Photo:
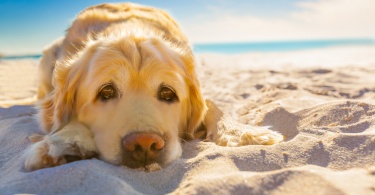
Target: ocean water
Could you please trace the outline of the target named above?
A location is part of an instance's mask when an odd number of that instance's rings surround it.
[[[343,40],[326,40],[292,41],[286,41],[264,42],[259,42],[237,43],[223,43],[201,44],[197,44],[193,45],[194,52],[199,53],[223,53],[230,54],[252,52],[269,52],[292,51],[312,49],[317,49],[330,47],[341,46],[368,45],[375,45],[375,40],[369,39],[345,39]]]
[[[269,52],[292,51],[312,49],[317,49],[330,47],[341,46],[368,45],[375,45],[375,40],[371,39],[342,39],[340,40],[326,40],[292,41],[285,41],[263,42],[251,42],[229,43],[217,43],[197,44],[193,44],[193,49],[195,53],[216,53],[231,54],[251,52]],[[41,57],[41,54],[37,54],[33,55],[29,55],[11,56],[0,57],[0,59],[37,59]]]
[[[4,59],[5,60],[10,60],[25,59],[38,59],[43,55],[41,54],[34,54],[32,55],[15,55],[0,57],[0,60]]]

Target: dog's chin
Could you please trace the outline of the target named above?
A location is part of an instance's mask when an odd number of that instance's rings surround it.
[[[163,158],[161,158],[155,161],[145,162],[140,162],[135,160],[131,158],[124,158],[120,164],[120,165],[125,166],[129,168],[143,170],[148,171],[149,169],[152,170],[154,166],[155,167],[159,167],[160,170],[165,164]]]

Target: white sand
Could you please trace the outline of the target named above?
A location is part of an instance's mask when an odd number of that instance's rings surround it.
[[[375,194],[375,47],[349,47],[295,52],[245,54],[237,55],[203,54],[198,56],[199,67],[204,96],[211,99],[240,122],[255,125],[266,125],[286,136],[286,142],[273,146],[218,147],[214,144],[195,140],[183,144],[183,157],[161,170],[153,172],[144,172],[123,167],[117,167],[95,159],[75,162],[61,166],[28,173],[22,170],[23,158],[21,154],[30,143],[26,140],[26,136],[34,132],[41,132],[32,117],[35,110],[30,106],[18,106],[0,110],[0,194],[27,193],[50,194],[163,194],[171,192],[177,194]],[[0,61],[0,105],[4,107],[14,105],[32,103],[36,90],[36,61],[21,61]]]
[[[36,99],[37,85],[37,72],[38,60],[0,60],[0,107],[8,107],[14,105],[21,105],[30,104],[34,103]]]

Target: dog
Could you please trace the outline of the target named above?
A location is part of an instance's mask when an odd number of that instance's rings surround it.
[[[29,137],[33,144],[25,151],[25,170],[30,171],[56,166],[78,160],[95,157],[112,164],[148,170],[158,170],[181,156],[182,152],[181,141],[197,138],[202,138],[222,146],[240,146],[256,144],[270,145],[282,142],[284,136],[265,127],[252,127],[237,123],[219,110],[213,102],[203,98],[195,68],[195,59],[188,41],[178,24],[169,14],[162,10],[131,3],[122,3],[118,4],[103,4],[90,7],[79,13],[64,37],[59,39],[46,48],[40,62],[40,83],[38,89],[38,122],[47,135],[33,135]]]

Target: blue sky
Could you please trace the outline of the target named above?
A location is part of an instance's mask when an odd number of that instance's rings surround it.
[[[373,38],[375,34],[375,15],[373,9],[375,5],[375,0],[188,0],[147,0],[132,2],[158,7],[168,11],[177,19],[188,36],[193,43],[224,42],[263,41],[284,40],[293,40],[347,38]],[[40,53],[43,47],[58,37],[63,35],[78,12],[89,6],[105,2],[104,1],[94,0],[0,0],[0,53],[13,54]]]

